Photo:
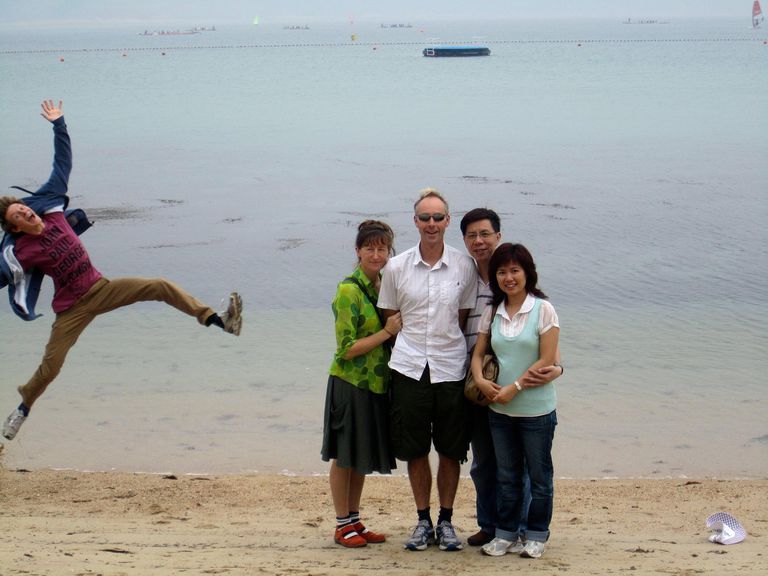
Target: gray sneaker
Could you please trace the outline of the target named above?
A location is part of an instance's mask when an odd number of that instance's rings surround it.
[[[416,526],[411,536],[406,542],[404,546],[405,549],[413,551],[421,551],[426,549],[430,544],[434,543],[434,534],[432,526],[428,520],[420,520]]]
[[[239,336],[241,331],[242,319],[241,315],[242,309],[242,300],[240,296],[237,292],[232,292],[229,297],[229,304],[227,310],[220,315],[224,325],[224,331],[235,335]]]
[[[18,407],[7,417],[3,425],[2,432],[3,437],[9,440],[13,440],[17,434],[22,424],[23,424],[27,417]]]
[[[436,532],[436,537],[440,550],[447,551],[457,551],[463,549],[463,545],[461,541],[457,536],[454,528],[450,522],[444,520],[437,525]]]

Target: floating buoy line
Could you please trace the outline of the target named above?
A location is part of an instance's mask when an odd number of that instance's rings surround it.
[[[131,52],[193,50],[221,50],[244,49],[343,47],[417,46],[422,47],[427,43],[423,41],[415,42],[367,42],[354,41],[350,42],[249,44],[204,45],[200,46],[155,46],[133,47],[95,48],[77,48],[59,49],[53,48],[13,50],[0,50],[0,54],[43,54],[52,53]],[[766,39],[750,37],[714,37],[712,38],[674,38],[652,39],[537,39],[497,40],[483,41],[484,44],[508,45],[535,44],[641,44],[668,43],[701,43],[766,42]],[[466,41],[440,41],[440,45],[457,45],[466,44]]]

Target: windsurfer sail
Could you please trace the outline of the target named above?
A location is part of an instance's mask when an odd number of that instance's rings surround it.
[[[759,0],[755,0],[753,4],[752,13],[752,20],[753,28],[757,28],[761,25],[763,21],[763,17],[761,8]]]

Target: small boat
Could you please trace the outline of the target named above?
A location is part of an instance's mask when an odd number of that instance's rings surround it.
[[[653,19],[644,19],[632,21],[631,18],[627,18],[627,20],[622,22],[625,24],[669,24],[669,21],[665,21]]]
[[[187,35],[200,34],[202,30],[198,29],[191,29],[189,30],[167,30],[151,31],[147,30],[137,35],[144,36],[164,36]]]
[[[758,28],[762,23],[764,19],[763,18],[762,12],[759,0],[755,0],[753,5],[752,12],[752,22],[753,28]]]
[[[428,47],[423,50],[423,56],[428,57],[456,57],[479,56],[490,56],[490,50],[488,47],[480,46],[435,46],[433,47]]]

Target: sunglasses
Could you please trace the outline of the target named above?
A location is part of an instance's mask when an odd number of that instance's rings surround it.
[[[417,215],[418,220],[425,222],[429,222],[430,219],[434,220],[437,223],[442,222],[446,217],[446,215],[442,213],[435,213],[431,214],[427,213],[421,213]]]

